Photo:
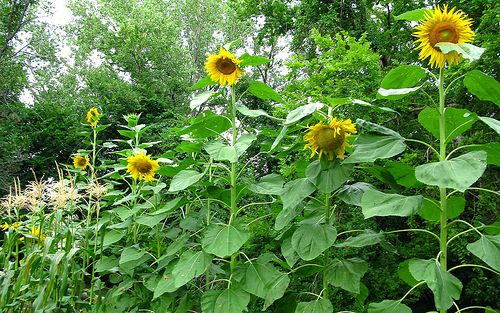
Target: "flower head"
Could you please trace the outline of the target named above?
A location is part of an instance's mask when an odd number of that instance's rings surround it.
[[[30,228],[29,233],[31,235],[34,237],[38,238],[41,242],[43,244],[45,242],[46,236],[44,235],[39,227],[38,227],[35,226]]]
[[[436,45],[437,43],[446,42],[457,44],[461,44],[471,42],[476,34],[471,29],[472,20],[466,17],[463,12],[454,8],[448,11],[448,7],[445,5],[442,10],[439,6],[435,6],[433,11],[425,15],[424,19],[420,21],[421,25],[417,26],[413,35],[418,38],[417,43],[419,43],[417,49],[421,49],[419,57],[420,60],[426,59],[430,57],[429,61],[430,67],[444,68],[445,63],[452,64],[459,63],[462,58],[457,52],[443,53]]]
[[[319,151],[319,155],[320,159],[323,154],[327,155],[329,160],[333,160],[335,154],[343,161],[345,149],[348,146],[347,139],[351,134],[356,133],[356,128],[349,118],[348,120],[341,121],[334,118],[327,124],[320,122],[313,126],[309,126],[308,131],[304,138],[306,142],[304,149],[311,148],[312,151],[311,158]]]
[[[100,119],[101,114],[99,112],[96,107],[92,107],[87,113],[87,120],[89,124],[93,127],[96,127]]]
[[[158,161],[151,160],[150,156],[145,155],[141,153],[137,153],[132,156],[128,157],[127,162],[128,162],[127,167],[127,173],[130,173],[132,177],[136,180],[140,180],[144,179],[146,181],[153,181],[154,177],[155,171],[159,169]]]
[[[230,85],[234,85],[239,77],[243,75],[243,70],[238,66],[242,61],[235,57],[234,55],[223,48],[220,48],[219,54],[208,54],[207,60],[205,63],[205,68],[210,77],[214,81],[219,82],[219,84],[223,86],[227,84]]]
[[[90,161],[88,156],[76,155],[73,159],[73,164],[75,168],[79,168],[80,169],[85,170],[89,164],[89,160]]]

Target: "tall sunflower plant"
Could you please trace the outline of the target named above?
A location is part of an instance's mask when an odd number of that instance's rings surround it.
[[[464,307],[459,303],[463,284],[455,273],[479,268],[495,275],[500,274],[500,236],[494,227],[461,218],[469,209],[466,205],[464,193],[482,194],[487,193],[498,195],[497,191],[481,188],[481,179],[489,164],[497,164],[498,154],[488,143],[461,145],[453,139],[461,135],[477,122],[483,122],[498,134],[500,122],[491,117],[483,117],[466,109],[447,106],[446,96],[454,85],[462,82],[470,93],[484,101],[485,105],[492,102],[499,106],[500,84],[493,78],[475,69],[457,77],[450,77],[447,73],[449,68],[467,60],[471,62],[479,59],[484,49],[471,45],[475,35],[472,29],[472,21],[462,11],[444,6],[436,6],[431,10],[425,9],[408,12],[395,18],[402,20],[417,21],[418,25],[414,34],[421,62],[429,66],[403,65],[390,71],[383,79],[376,98],[382,100],[395,101],[420,92],[428,99],[428,106],[419,113],[418,121],[423,131],[431,133],[435,140],[427,142],[412,138],[405,138],[391,129],[362,120],[356,120],[359,134],[355,140],[353,152],[342,162],[343,166],[359,163],[372,163],[380,159],[388,159],[399,155],[411,147],[428,149],[429,162],[413,167],[407,165],[394,168],[389,174],[399,186],[424,186],[425,194],[407,195],[381,191],[361,182],[349,187],[357,194],[352,204],[360,206],[365,219],[390,216],[409,217],[417,214],[434,227],[405,229],[379,233],[364,231],[349,238],[344,243],[356,243],[355,248],[379,243],[386,233],[405,232],[414,232],[420,236],[428,236],[429,240],[435,242],[435,257],[428,259],[413,258],[402,263],[399,272],[401,278],[411,286],[401,298],[368,304],[368,312],[413,312],[404,302],[417,288],[429,287],[433,295],[435,309],[442,313],[452,310],[464,311],[474,309],[490,310],[478,304],[471,307]],[[448,249],[465,239],[470,240],[472,233],[476,239],[465,246],[478,262],[459,264],[449,258]],[[316,140],[318,147],[321,140]]]
[[[251,172],[251,165],[263,152],[258,144],[260,131],[252,127],[247,119],[258,118],[278,119],[261,109],[250,109],[245,105],[256,99],[260,101],[284,102],[280,94],[263,82],[251,79],[251,68],[271,62],[268,58],[246,54],[235,56],[230,45],[219,49],[218,54],[208,54],[205,66],[207,76],[191,88],[196,91],[190,104],[195,116],[189,125],[179,130],[181,144],[174,149],[179,153],[178,164],[165,167],[161,172],[172,177],[168,191],[177,197],[173,200],[183,204],[179,227],[182,231],[175,237],[167,248],[176,257],[163,274],[169,287],[162,290],[183,294],[189,299],[201,299],[193,306],[201,306],[202,312],[242,312],[258,304],[267,308],[282,297],[290,279],[281,266],[275,267],[275,263],[284,263],[271,254],[262,254],[249,247],[253,245],[251,228],[261,220],[271,218],[270,213],[261,216],[254,214],[256,210],[270,212],[265,208],[275,201],[260,201],[250,187],[246,174]],[[177,302],[182,305],[182,297]],[[193,284],[200,286],[193,289]]]

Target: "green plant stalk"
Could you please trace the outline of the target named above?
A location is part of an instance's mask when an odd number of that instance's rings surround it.
[[[231,162],[230,183],[230,193],[231,197],[230,206],[230,224],[236,216],[237,210],[238,212],[237,205],[237,161],[235,162]],[[234,148],[237,138],[238,130],[236,124],[236,112],[235,89],[233,84],[231,87],[231,119],[232,137],[231,144]],[[236,263],[237,252],[231,256],[230,267],[232,273]]]
[[[326,268],[329,262],[329,248],[325,250],[324,255],[324,259],[323,280],[323,296],[325,299],[329,299],[328,285],[328,281],[325,272],[326,274]],[[326,194],[325,205],[325,222],[328,226],[330,223],[331,208],[330,201],[331,196],[330,194]]]
[[[442,270],[447,272],[447,241],[448,237],[447,230],[447,195],[446,188],[439,188],[440,196],[440,258],[439,262]],[[445,111],[445,99],[446,95],[444,87],[444,72],[441,67],[439,74],[439,81],[438,85],[439,95],[439,124],[440,138],[439,142],[440,146],[439,153],[440,151],[440,161],[444,161],[446,158],[446,134]],[[441,309],[439,313],[446,313],[447,309]]]

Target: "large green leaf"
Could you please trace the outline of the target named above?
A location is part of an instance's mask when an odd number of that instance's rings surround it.
[[[418,215],[425,219],[429,221],[440,221],[441,211],[439,202],[431,199],[425,198],[423,204],[421,208],[418,212]],[[447,218],[452,219],[458,216],[463,213],[465,206],[465,199],[463,195],[453,195],[447,199]]]
[[[193,137],[198,138],[205,138],[218,135],[229,129],[231,127],[231,123],[225,116],[220,116],[210,111],[205,111],[200,114],[192,121],[191,125],[179,131],[179,135],[189,134]]]
[[[217,84],[217,82],[213,81],[207,74],[207,76],[203,78],[196,83],[192,86],[191,85],[190,90],[194,90],[202,88],[208,86]]]
[[[163,220],[164,220],[168,213],[161,213],[163,214],[158,214],[152,215],[146,214],[139,216],[136,220],[137,223],[143,225],[147,226],[151,228],[155,226],[161,222]]]
[[[498,134],[500,134],[500,121],[490,117],[479,117],[480,120],[486,124],[491,128]]]
[[[235,147],[230,145],[226,145],[218,141],[213,141],[215,142],[209,142],[204,145],[204,148],[207,152],[213,159],[217,161],[226,160],[230,162],[236,162],[238,158],[236,149]]]
[[[318,189],[320,191],[324,193],[330,193],[334,191],[340,187],[349,179],[354,167],[352,164],[345,164],[338,162],[340,161],[336,159],[332,161],[323,161],[317,160],[313,162],[307,167],[306,171],[306,175],[310,182],[312,182]]]
[[[256,117],[265,116],[271,118],[275,118],[273,117],[263,110],[259,109],[255,110],[250,109],[244,105],[242,104],[238,104],[237,107],[238,112],[246,116],[252,117]]]
[[[215,92],[211,91],[205,91],[194,96],[190,102],[190,109],[193,110],[197,109],[200,106],[208,100]]]
[[[397,184],[408,188],[419,187],[422,185],[416,178],[415,173],[415,168],[411,166],[406,163],[393,161],[389,161],[383,166],[390,174],[393,177]]]
[[[320,298],[318,299],[313,301],[307,302],[299,302],[296,308],[295,313],[332,313],[333,311],[333,307],[331,303],[328,299]]]
[[[360,281],[368,269],[368,264],[361,259],[357,258],[349,258],[351,259],[339,260],[335,261],[325,269],[325,276],[328,282],[334,286],[339,287],[343,289],[356,294],[360,294]]]
[[[416,176],[419,181],[428,185],[438,186],[442,188],[452,188],[462,192],[464,191],[478,180],[482,175],[486,167],[486,162],[487,154],[483,151],[473,151],[453,159],[430,163],[418,166],[416,169]]]
[[[457,44],[449,42],[438,42],[435,46],[439,48],[442,52],[446,54],[454,51],[458,53],[465,59],[472,61],[479,60],[482,54],[484,53],[485,49],[467,43]]]
[[[345,163],[373,162],[376,160],[382,158],[389,158],[403,152],[406,148],[403,137],[396,133],[387,132],[387,134],[371,134],[369,133],[358,136],[354,143],[354,152],[342,162]]]
[[[232,287],[223,291],[222,291],[215,302],[214,313],[224,312],[225,313],[240,313],[246,310],[248,304],[250,300],[250,295],[244,291],[237,287]]]
[[[105,247],[117,242],[125,236],[125,232],[120,230],[111,229],[105,233],[103,240],[103,247]]]
[[[281,193],[283,188],[284,182],[283,178],[280,175],[272,173],[261,178],[259,182],[255,184],[249,184],[248,189],[256,193],[260,194],[277,195]]]
[[[324,224],[303,224],[297,229],[296,229],[292,236],[292,246],[297,253],[302,259],[307,261],[312,260],[319,256],[324,251],[333,245],[336,239],[337,233],[336,229],[333,226]]]
[[[395,20],[415,21],[419,21],[424,19],[426,15],[427,14],[431,14],[432,10],[425,8],[423,9],[417,9],[405,12],[395,17]]]
[[[438,262],[434,259],[427,260],[417,259],[412,259],[409,263],[409,268],[410,272],[415,279],[419,281],[425,281],[427,285],[432,291],[434,295],[435,305],[438,310],[447,309],[453,305],[453,299],[457,300],[460,299],[460,295],[462,288],[462,283],[458,279],[448,272],[442,270]]]
[[[417,212],[417,210],[422,206],[423,197],[419,195],[417,196],[406,196],[395,194],[388,194],[375,190],[368,190],[363,195],[361,203],[362,211],[365,218],[369,218],[375,216],[409,216]]]
[[[324,107],[324,104],[317,102],[313,103],[310,103],[299,107],[289,112],[287,116],[284,124],[289,125],[295,123],[301,119],[313,113],[317,110],[319,110]]]
[[[275,228],[276,230],[280,230],[284,228],[290,224],[296,216],[297,217],[303,211],[304,207],[305,206],[299,205],[294,207],[288,208],[284,208],[280,211],[276,217],[275,222]]]
[[[250,66],[256,66],[265,64],[271,62],[271,60],[265,57],[251,55],[247,53],[245,53],[238,58],[242,60],[240,64],[241,67]]]
[[[370,184],[362,182],[359,182],[352,185],[346,185],[339,190],[337,194],[337,197],[346,203],[357,206],[361,206],[361,202],[362,196],[366,191],[370,189],[374,189],[374,187]]]
[[[445,108],[446,142],[450,142],[454,138],[458,136],[467,130],[470,129],[474,122],[478,120],[478,116],[475,114],[465,109],[449,108]],[[439,111],[435,108],[426,108],[419,113],[418,118],[419,123],[436,138],[440,138],[439,122],[440,116]]]
[[[204,175],[204,173],[199,173],[198,171],[194,170],[182,170],[174,176],[172,180],[169,188],[169,192],[174,192],[183,190],[194,184],[200,180]]]
[[[467,249],[476,256],[482,260],[487,264],[497,271],[500,271],[500,235],[493,236],[487,235],[482,235],[480,239],[474,242],[467,245]]]
[[[412,313],[412,311],[409,307],[404,304],[403,304],[398,300],[383,300],[382,302],[376,303],[370,303],[368,307],[368,313]]]
[[[133,246],[127,247],[122,251],[119,261],[120,266],[121,265],[127,262],[139,260],[138,259],[142,258],[146,252],[138,247],[137,245]]]
[[[283,210],[294,209],[299,203],[316,190],[315,186],[306,178],[301,178],[290,182],[286,183],[280,196],[282,200],[283,204]]]
[[[473,151],[485,151],[487,154],[487,164],[494,164],[492,165],[500,166],[500,142],[492,142],[490,143],[474,145],[470,147],[467,147],[468,150]]]
[[[280,103],[284,103],[284,101],[280,95],[280,94],[264,83],[257,81],[252,81],[249,86],[248,91],[253,95],[261,99],[270,99]]]
[[[264,310],[276,300],[282,297],[290,281],[288,275],[280,272],[269,263],[261,258],[256,261],[251,263],[250,263],[246,269],[245,275],[242,286],[243,289],[248,292],[266,300],[263,310]]]
[[[415,65],[402,65],[390,71],[384,78],[381,83],[381,88],[377,94],[377,98],[380,98],[392,100],[398,100],[418,90],[420,86],[416,87],[420,80],[426,77],[426,72],[422,67]]]
[[[232,224],[226,225],[213,224],[208,226],[201,241],[203,250],[222,258],[229,256],[238,251],[249,238],[250,236],[248,232]]]
[[[481,72],[477,70],[473,70],[466,74],[463,82],[466,87],[468,91],[476,96],[481,100],[490,101],[496,104],[496,105],[500,105],[500,83],[492,77]]]
[[[293,248],[291,241],[292,237],[286,237],[288,238],[284,239],[281,245],[281,252],[287,263],[290,267],[293,267],[294,265],[300,258],[296,252]]]
[[[205,271],[211,263],[212,259],[212,256],[202,251],[195,252],[191,251],[186,251],[182,253],[178,262],[173,269],[172,274],[174,278],[175,282],[175,287],[177,288],[182,286],[189,282],[192,279],[204,273]]]
[[[384,238],[383,232],[375,232],[371,230],[367,229],[362,233],[354,237],[350,237],[343,242],[335,244],[335,247],[358,247],[356,248],[368,246],[380,243]]]
[[[208,290],[202,295],[201,300],[202,313],[240,313],[247,310],[246,308],[250,300],[250,295],[238,287],[232,287],[223,291],[217,290]]]
[[[153,299],[153,300],[161,296],[166,293],[169,293],[174,292],[179,288],[175,286],[175,281],[174,277],[170,271],[166,270],[162,276],[160,278],[154,290]]]

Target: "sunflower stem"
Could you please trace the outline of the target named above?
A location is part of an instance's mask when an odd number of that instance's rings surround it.
[[[440,259],[439,259],[441,268],[445,273],[447,270],[447,195],[446,188],[439,188],[440,196]],[[446,133],[445,110],[445,101],[446,93],[444,87],[444,73],[443,68],[440,68],[439,75],[439,82],[438,86],[439,94],[439,121],[440,141],[439,139],[440,147],[440,161],[444,161],[446,158]],[[448,309],[441,309],[439,313],[446,313]]]
[[[236,218],[236,214],[238,210],[237,205],[237,161],[235,162],[231,162],[230,181],[231,200],[230,201],[230,219],[229,223],[232,223],[233,219]],[[232,138],[231,142],[231,146],[235,146],[237,138],[238,131],[236,123],[236,102],[235,89],[234,85],[231,85],[231,108],[230,106],[231,114]],[[236,264],[237,251],[231,257],[230,265],[231,273],[233,273],[234,268]]]
[[[325,299],[329,299],[328,284],[328,280],[326,274],[326,269],[329,263],[329,248],[325,250],[324,255],[324,259],[323,280],[323,294]],[[327,193],[325,199],[325,224],[330,225],[331,206],[330,203],[331,198],[331,194]]]

